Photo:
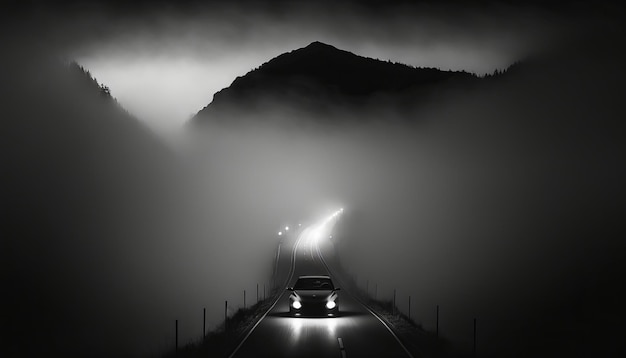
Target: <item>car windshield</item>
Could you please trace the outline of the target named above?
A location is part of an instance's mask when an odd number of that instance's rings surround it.
[[[301,278],[297,280],[297,281],[294,287],[295,290],[333,290],[334,288],[332,281],[328,278]]]

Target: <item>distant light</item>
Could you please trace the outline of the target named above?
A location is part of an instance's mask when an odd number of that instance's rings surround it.
[[[331,235],[329,237],[331,240],[333,236]]]
[[[285,228],[285,231],[288,231],[289,229],[289,228],[287,225]]]
[[[301,226],[303,224],[299,223],[298,226]]]
[[[326,306],[328,309],[332,309],[336,307],[336,303],[332,300],[327,302]],[[294,307],[295,309],[295,306]]]
[[[280,230],[278,233],[279,236],[282,236],[282,232]]]

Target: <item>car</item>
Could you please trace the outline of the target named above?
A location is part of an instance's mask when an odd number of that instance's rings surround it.
[[[339,311],[338,292],[341,288],[335,287],[330,277],[321,275],[313,276],[299,276],[294,286],[286,289],[291,292],[289,299],[289,310],[290,314],[295,316],[312,315],[336,316]]]

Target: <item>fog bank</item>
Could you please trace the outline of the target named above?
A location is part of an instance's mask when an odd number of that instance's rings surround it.
[[[286,117],[281,111],[262,118],[232,118],[230,124],[206,126],[209,159],[224,164],[223,188],[237,188],[231,197],[244,204],[246,196],[259,209],[276,198],[287,208],[288,202],[318,204],[333,198],[347,209],[337,237],[343,267],[365,288],[365,280],[378,287],[378,298],[390,298],[394,288],[398,290],[400,308],[406,312],[408,295],[413,296],[413,318],[433,331],[435,305],[441,306],[440,331],[444,337],[469,349],[473,317],[479,319],[481,352],[488,356],[548,356],[560,353],[610,354],[621,349],[616,338],[624,328],[617,318],[624,316],[616,290],[621,286],[624,200],[623,115],[619,85],[624,79],[620,53],[613,42],[595,40],[524,62],[502,77],[487,81],[473,90],[443,90],[426,105],[399,117],[397,111],[381,109],[375,116],[361,113],[325,118]]]

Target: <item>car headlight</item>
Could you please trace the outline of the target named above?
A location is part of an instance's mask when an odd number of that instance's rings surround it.
[[[327,310],[328,309],[332,309],[336,307],[336,305],[335,301],[331,300],[326,303]]]
[[[292,303],[292,307],[295,309],[300,309],[302,306],[300,302],[296,300],[295,299]]]

